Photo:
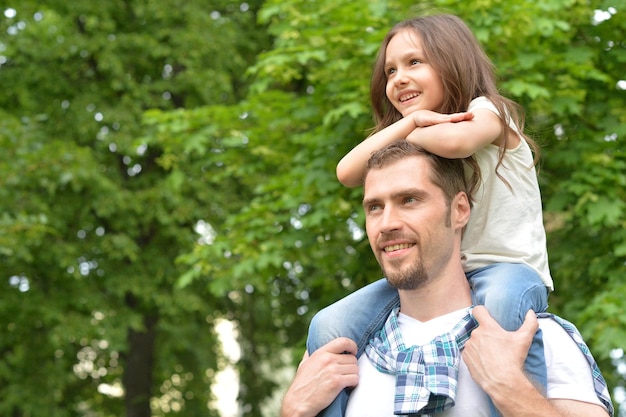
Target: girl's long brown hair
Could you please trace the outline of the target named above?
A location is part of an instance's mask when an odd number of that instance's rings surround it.
[[[519,132],[529,145],[534,155],[534,164],[538,161],[540,150],[536,142],[524,134],[525,119],[523,109],[515,102],[502,96],[497,87],[494,66],[467,25],[457,16],[445,14],[413,18],[400,22],[389,31],[383,41],[374,65],[371,81],[370,94],[375,124],[373,131],[377,132],[401,119],[402,115],[393,106],[386,95],[387,78],[384,70],[387,46],[392,38],[401,31],[411,29],[420,37],[426,61],[435,69],[441,78],[444,90],[444,101],[440,109],[432,109],[445,114],[467,111],[471,100],[484,95],[494,104],[500,115],[503,137],[499,150],[499,158],[496,170],[498,177],[509,185],[497,170],[501,166],[507,147],[510,120],[517,126]],[[471,180],[480,182],[480,172],[474,158],[470,157],[467,161],[478,177]]]

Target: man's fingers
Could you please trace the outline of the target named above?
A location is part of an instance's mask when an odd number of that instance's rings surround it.
[[[493,318],[485,307],[480,304],[472,309],[471,314],[477,321],[480,326],[487,326],[497,322]]]
[[[526,315],[523,323],[519,330],[519,332],[527,334],[533,336],[537,331],[539,327],[539,324],[537,319],[536,314],[533,310],[529,310]]]
[[[357,347],[355,342],[347,338],[339,338],[330,342],[313,352],[309,357],[306,353],[298,368],[295,378],[284,397],[280,416],[303,415],[312,416],[328,406],[341,390],[347,387],[352,387],[358,385],[358,370],[357,359],[355,355]]]
[[[313,355],[319,355],[320,364],[324,369],[326,373],[323,379],[328,383],[332,390],[356,386],[358,383],[358,368],[356,355],[357,349],[356,343],[350,339],[345,337],[341,337],[335,339],[318,349]]]
[[[531,310],[529,310],[526,315],[522,326],[518,329],[517,333],[530,341],[535,334],[539,327],[539,324],[535,312]],[[472,309],[472,315],[477,321],[480,327],[485,328],[495,326],[501,327],[499,325],[484,306],[479,305]]]
[[[352,340],[348,338],[344,337],[340,337],[331,341],[321,348],[331,353],[339,353],[337,354],[346,353],[356,355],[357,351],[357,344]]]

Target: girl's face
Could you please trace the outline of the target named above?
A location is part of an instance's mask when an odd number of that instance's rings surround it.
[[[443,84],[437,72],[425,59],[421,38],[411,29],[403,29],[391,39],[386,49],[385,64],[385,73],[387,77],[386,90],[387,97],[393,106],[404,116],[416,110],[427,110],[438,111],[443,104],[444,96]]]

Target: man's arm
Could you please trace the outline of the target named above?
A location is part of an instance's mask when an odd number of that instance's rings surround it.
[[[358,370],[356,354],[357,346],[355,342],[347,338],[337,338],[314,352],[311,356],[305,355],[298,368],[294,380],[284,396],[280,416],[285,417],[314,417],[331,403],[344,388],[356,386],[358,382]]]
[[[529,312],[522,327],[517,332],[508,332],[501,328],[482,305],[473,308],[473,314],[480,325],[473,332],[463,351],[463,358],[473,378],[491,398],[495,405],[505,417],[608,417],[608,413],[600,406],[573,400],[559,399],[548,400],[541,395],[524,374],[523,367],[533,337],[539,326],[534,312]]]

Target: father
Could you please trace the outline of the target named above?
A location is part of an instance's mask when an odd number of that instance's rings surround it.
[[[523,325],[517,332],[505,332],[481,305],[473,308],[470,289],[461,263],[460,248],[462,231],[470,216],[470,203],[466,193],[462,161],[440,158],[403,139],[377,152],[369,161],[364,183],[364,207],[367,233],[371,247],[390,285],[399,290],[400,306],[390,316],[383,329],[370,343],[365,354],[356,359],[356,342],[346,338],[338,338],[303,359],[292,384],[284,398],[280,417],[315,417],[345,388],[354,387],[345,410],[333,412],[333,416],[366,417],[433,413],[447,417],[474,417],[491,415],[488,395],[503,416],[542,416],[606,417],[613,414],[613,408],[603,379],[590,355],[585,354],[570,333],[580,337],[575,330],[566,331],[558,318],[546,317],[538,319],[530,311]],[[548,384],[545,396],[536,389],[523,372],[524,361],[533,336],[539,325],[542,329],[548,370]],[[412,355],[426,358],[418,372],[414,368],[415,361],[405,360]],[[421,380],[428,389],[412,390],[411,378]],[[414,346],[425,346],[422,352],[410,349]],[[439,353],[428,360],[431,352]]]

